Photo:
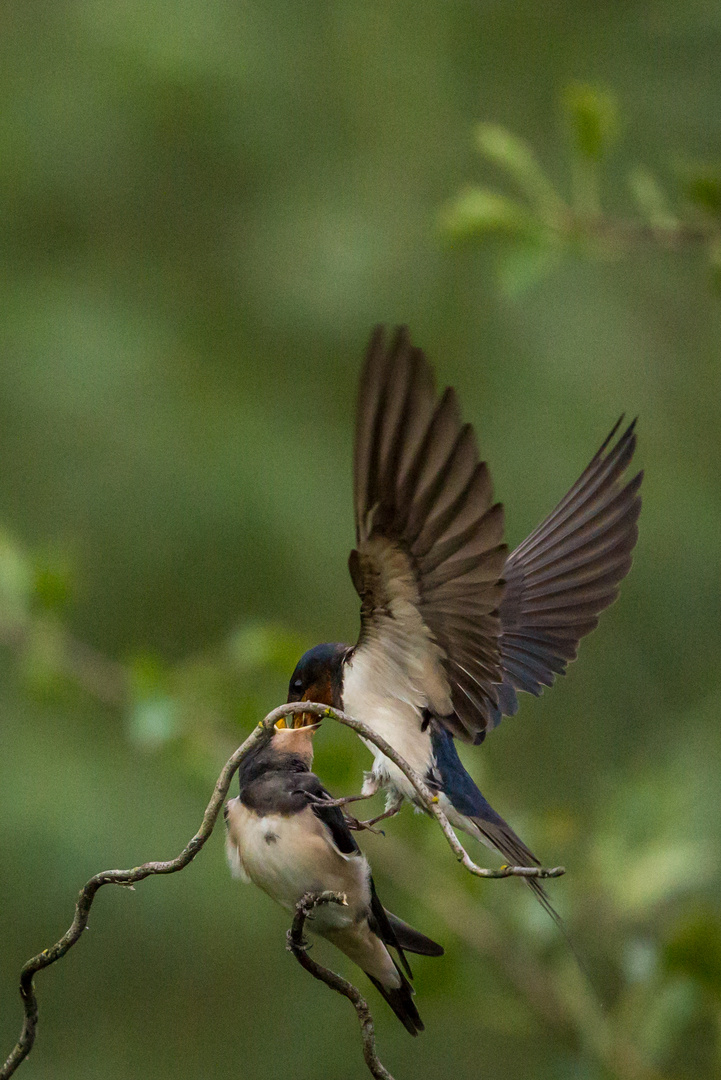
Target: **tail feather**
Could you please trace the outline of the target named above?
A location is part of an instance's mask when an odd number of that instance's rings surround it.
[[[388,922],[393,930],[395,940],[385,944],[396,944],[403,950],[415,954],[438,957],[444,955],[443,947],[384,908]]]
[[[513,865],[526,866],[541,866],[540,862],[536,857],[505,821],[493,811],[496,820],[489,821],[482,818],[470,818],[486,840],[491,844]],[[573,942],[563,920],[551,903],[547,893],[540,881],[536,878],[523,878],[525,882],[559,929],[584,976],[591,982],[590,975],[587,966]]]
[[[413,1000],[413,989],[404,974],[399,970],[401,985],[397,988],[386,987],[376,978],[366,972],[370,980],[388,1003],[395,1014],[410,1034],[414,1036],[424,1030],[424,1026]]]
[[[501,853],[511,865],[532,867],[541,865],[537,858],[511,828],[498,814],[496,820],[491,821],[476,817],[470,819],[485,839]],[[568,941],[568,935],[562,919],[551,903],[547,893],[538,878],[523,878],[525,882]]]

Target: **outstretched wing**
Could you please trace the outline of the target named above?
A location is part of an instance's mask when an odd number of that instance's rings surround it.
[[[569,661],[575,660],[580,639],[597,627],[600,612],[617,598],[620,583],[630,568],[638,533],[637,521],[642,503],[638,492],[643,475],[641,471],[625,485],[623,477],[635,450],[634,420],[613,446],[613,440],[623,418],[619,420],[581,476],[554,510],[508,558],[503,573],[507,586],[499,609],[502,628],[500,647],[504,675],[495,722],[518,711],[517,690],[539,695],[544,686],[551,686],[557,674],[564,674]]]
[[[390,695],[430,711],[454,734],[468,741],[476,740],[498,711],[497,690],[503,676],[500,660],[498,606],[504,589],[499,580],[508,551],[502,543],[503,512],[500,504],[492,505],[492,485],[487,466],[479,461],[473,428],[461,421],[455,394],[450,388],[437,398],[430,367],[422,351],[411,346],[406,328],[399,328],[388,345],[382,328],[377,328],[371,339],[362,376],[357,417],[354,478],[357,547],[348,561],[353,581],[362,601],[361,632],[354,656],[368,656],[368,681],[382,679]]]

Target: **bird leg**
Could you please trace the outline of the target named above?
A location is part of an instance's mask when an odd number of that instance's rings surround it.
[[[326,799],[312,794],[308,792],[302,792],[309,801],[328,807],[342,807],[350,803],[363,800],[371,797],[376,793],[366,794],[361,793],[357,795],[342,797],[335,799]]]
[[[369,831],[377,835],[385,836],[385,833],[380,829],[374,828],[371,823],[358,820],[358,819],[348,814],[344,814],[344,819],[346,824],[351,831]]]
[[[384,820],[396,815],[402,807],[404,801],[403,796],[397,795],[393,799],[387,806],[385,811],[381,814],[369,820],[358,822],[361,828],[368,829],[372,831],[376,831],[372,827],[380,821]]]

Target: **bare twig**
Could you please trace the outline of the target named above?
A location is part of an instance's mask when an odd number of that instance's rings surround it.
[[[603,214],[587,215],[569,213],[557,222],[556,231],[565,239],[586,239],[600,243],[611,253],[620,253],[639,248],[655,246],[677,251],[710,243],[719,234],[715,223],[710,221],[676,221],[667,225],[660,225],[640,220],[614,217]]]
[[[345,979],[314,961],[308,954],[303,932],[306,920],[315,907],[330,903],[345,904],[345,898],[342,894],[331,892],[324,892],[320,894],[306,893],[297,904],[291,929],[287,933],[287,947],[305,970],[337,992],[350,1000],[354,1007],[360,1023],[363,1047],[363,1056],[370,1072],[376,1080],[393,1080],[392,1076],[385,1068],[377,1056],[375,1048],[375,1036],[373,1018],[367,1003],[356,987]]]
[[[182,869],[196,856],[212,832],[233,776],[242,760],[258,742],[270,738],[270,731],[279,720],[293,714],[310,713],[320,718],[329,717],[354,730],[376,746],[406,775],[416,791],[422,804],[437,820],[452,849],[467,870],[478,877],[495,878],[514,876],[543,878],[559,876],[565,872],[561,866],[552,869],[505,866],[495,870],[479,867],[472,861],[458,840],[446,816],[438,805],[437,797],[421,778],[385,740],[364,724],[331,707],[306,701],[283,705],[270,712],[226,763],[221,772],[199,830],[174,860],[147,863],[129,870],[109,870],[97,874],[86,883],[79,895],[72,924],[60,940],[28,961],[21,970],[20,993],[25,1012],[24,1022],[20,1037],[0,1071],[0,1080],[7,1080],[31,1051],[35,1039],[38,1017],[38,1005],[33,982],[36,973],[61,958],[78,941],[87,925],[89,911],[98,889],[107,884],[130,885],[152,875],[173,873]]]

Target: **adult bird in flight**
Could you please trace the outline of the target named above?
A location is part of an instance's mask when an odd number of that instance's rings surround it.
[[[636,542],[642,472],[628,482],[623,477],[635,450],[634,421],[617,437],[620,419],[584,471],[550,515],[510,555],[503,541],[503,506],[493,502],[489,469],[479,459],[473,427],[462,422],[454,389],[436,395],[431,367],[422,351],[411,344],[406,328],[398,328],[389,343],[381,326],[372,334],[360,383],[354,455],[356,546],[349,558],[350,575],[361,600],[361,631],[356,645],[319,644],[302,657],[290,680],[288,701],[314,701],[343,709],[382,736],[433,787],[451,824],[498,851],[513,865],[539,865],[537,858],[488,803],[460,761],[454,739],[478,745],[503,717],[517,713],[519,690],[538,695],[576,658],[579,640],[595,628],[601,611],[616,599]],[[417,795],[404,774],[369,742],[374,761],[361,795],[387,791],[386,817]],[[538,879],[526,879],[542,903],[553,913]]]

